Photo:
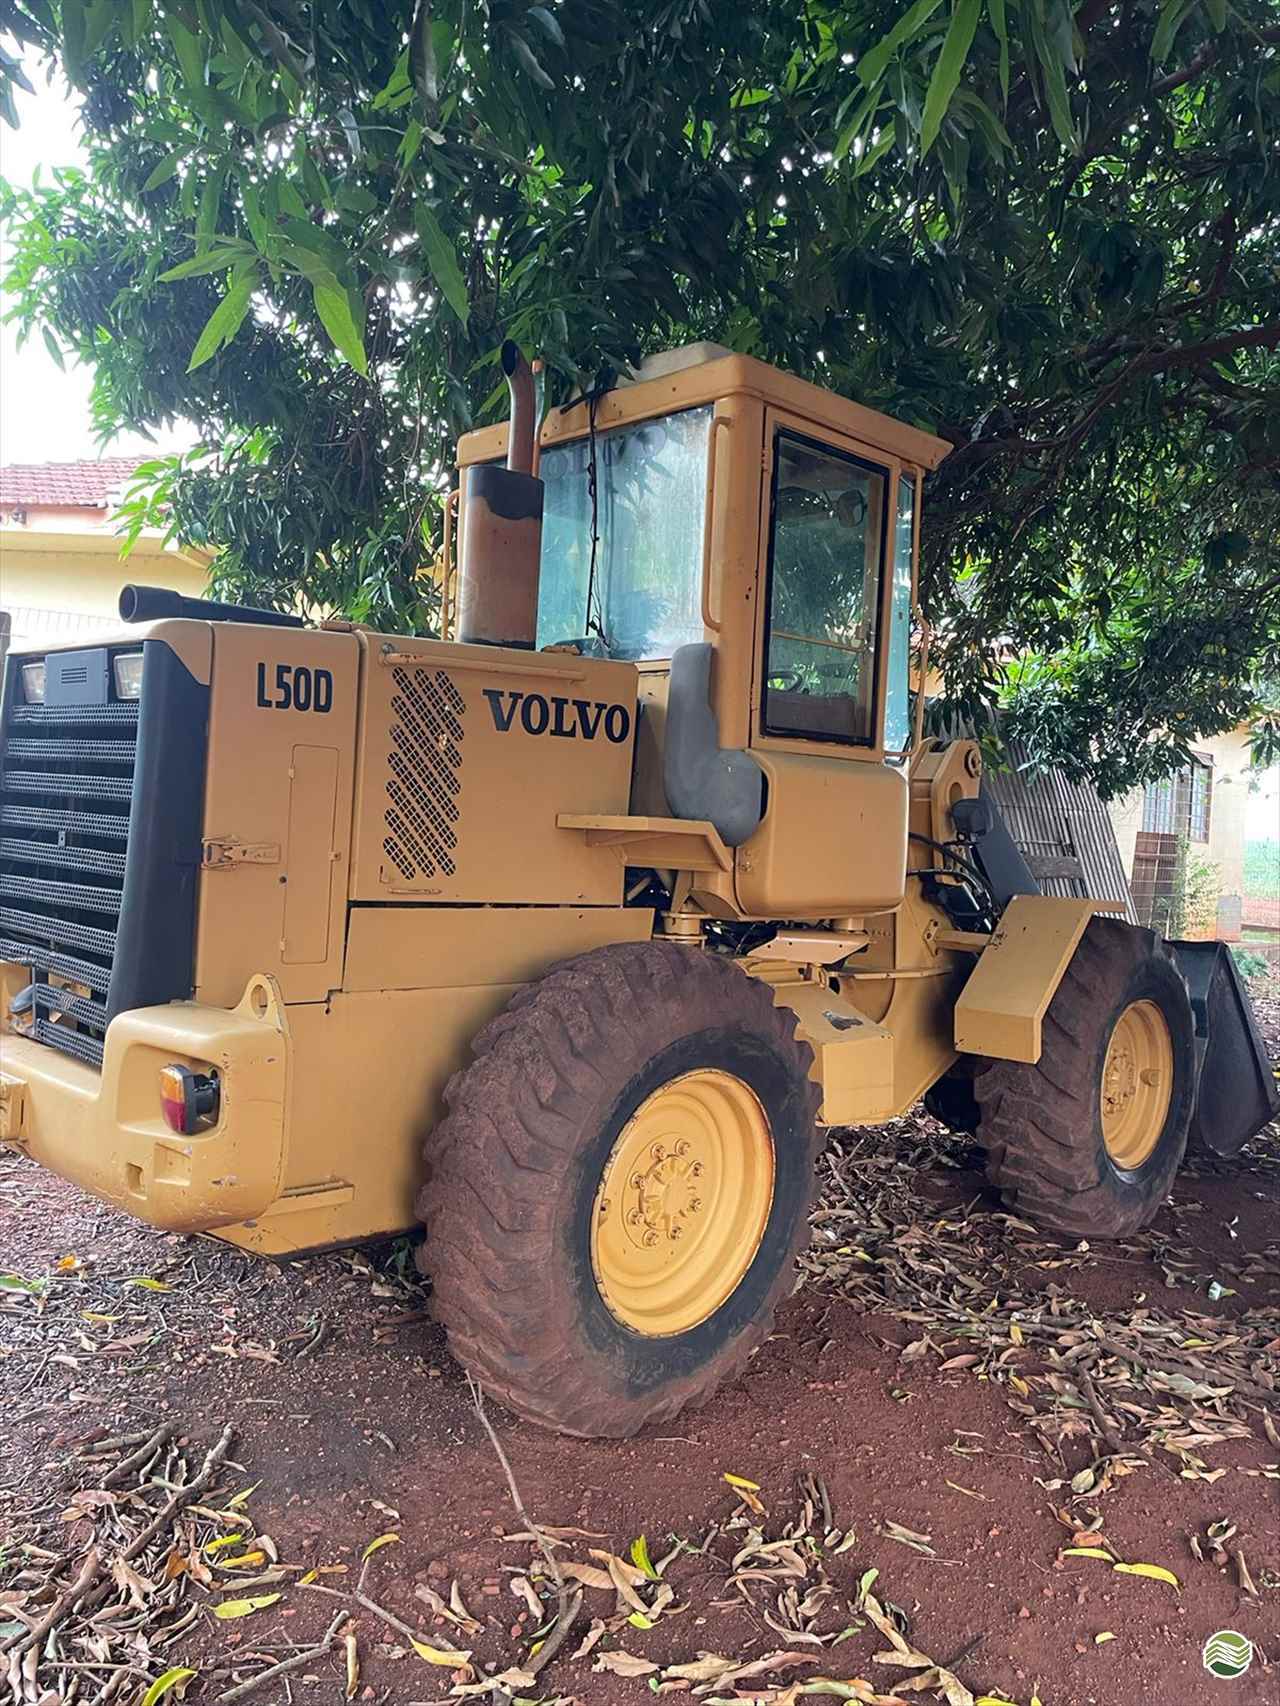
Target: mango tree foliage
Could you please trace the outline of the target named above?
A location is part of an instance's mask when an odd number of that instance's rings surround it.
[[[431,621],[432,592],[417,571],[435,547],[455,435],[503,409],[494,351],[503,333],[545,358],[552,401],[653,349],[703,336],[776,362],[939,433],[956,446],[928,491],[924,579],[953,709],[980,720],[997,701],[1035,753],[1090,770],[1111,791],[1177,762],[1196,738],[1253,714],[1252,682],[1280,671],[1280,17],[1277,0],[754,0],[385,0],[0,0],[0,25],[23,53],[0,61],[0,116],[14,116],[6,85],[59,65],[80,97],[90,165],[8,199],[16,246],[8,286],[20,324],[95,367],[95,407],[102,430],[194,419],[207,448],[145,469],[132,521],[166,512],[184,540],[217,543],[223,593],[273,605],[304,599],[405,629]]]

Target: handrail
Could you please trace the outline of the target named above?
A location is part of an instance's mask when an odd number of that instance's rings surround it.
[[[719,634],[722,620],[711,612],[712,545],[714,529],[718,432],[722,429],[731,430],[734,424],[734,417],[727,415],[717,415],[712,418],[708,454],[708,499],[704,521],[703,556],[701,587],[701,613],[703,626]]]

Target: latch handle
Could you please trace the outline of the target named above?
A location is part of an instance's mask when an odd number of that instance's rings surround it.
[[[272,843],[245,844],[231,837],[208,837],[202,841],[202,869],[207,870],[230,869],[243,864],[268,865],[278,864],[281,860],[280,844]]]

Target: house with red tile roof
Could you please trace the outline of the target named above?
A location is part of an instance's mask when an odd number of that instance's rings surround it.
[[[114,518],[142,456],[65,462],[8,464],[0,467],[0,643],[7,628],[10,643],[25,643],[31,639],[92,635],[116,626],[119,591],[129,581],[166,586],[195,597],[205,593],[209,553],[167,547],[159,530],[145,530],[125,560]]]

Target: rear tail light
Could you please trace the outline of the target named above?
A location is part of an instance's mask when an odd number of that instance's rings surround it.
[[[173,1131],[182,1135],[191,1135],[215,1123],[219,1113],[220,1089],[217,1073],[202,1074],[182,1065],[169,1065],[162,1069],[159,1076],[161,1110],[166,1123]]]

